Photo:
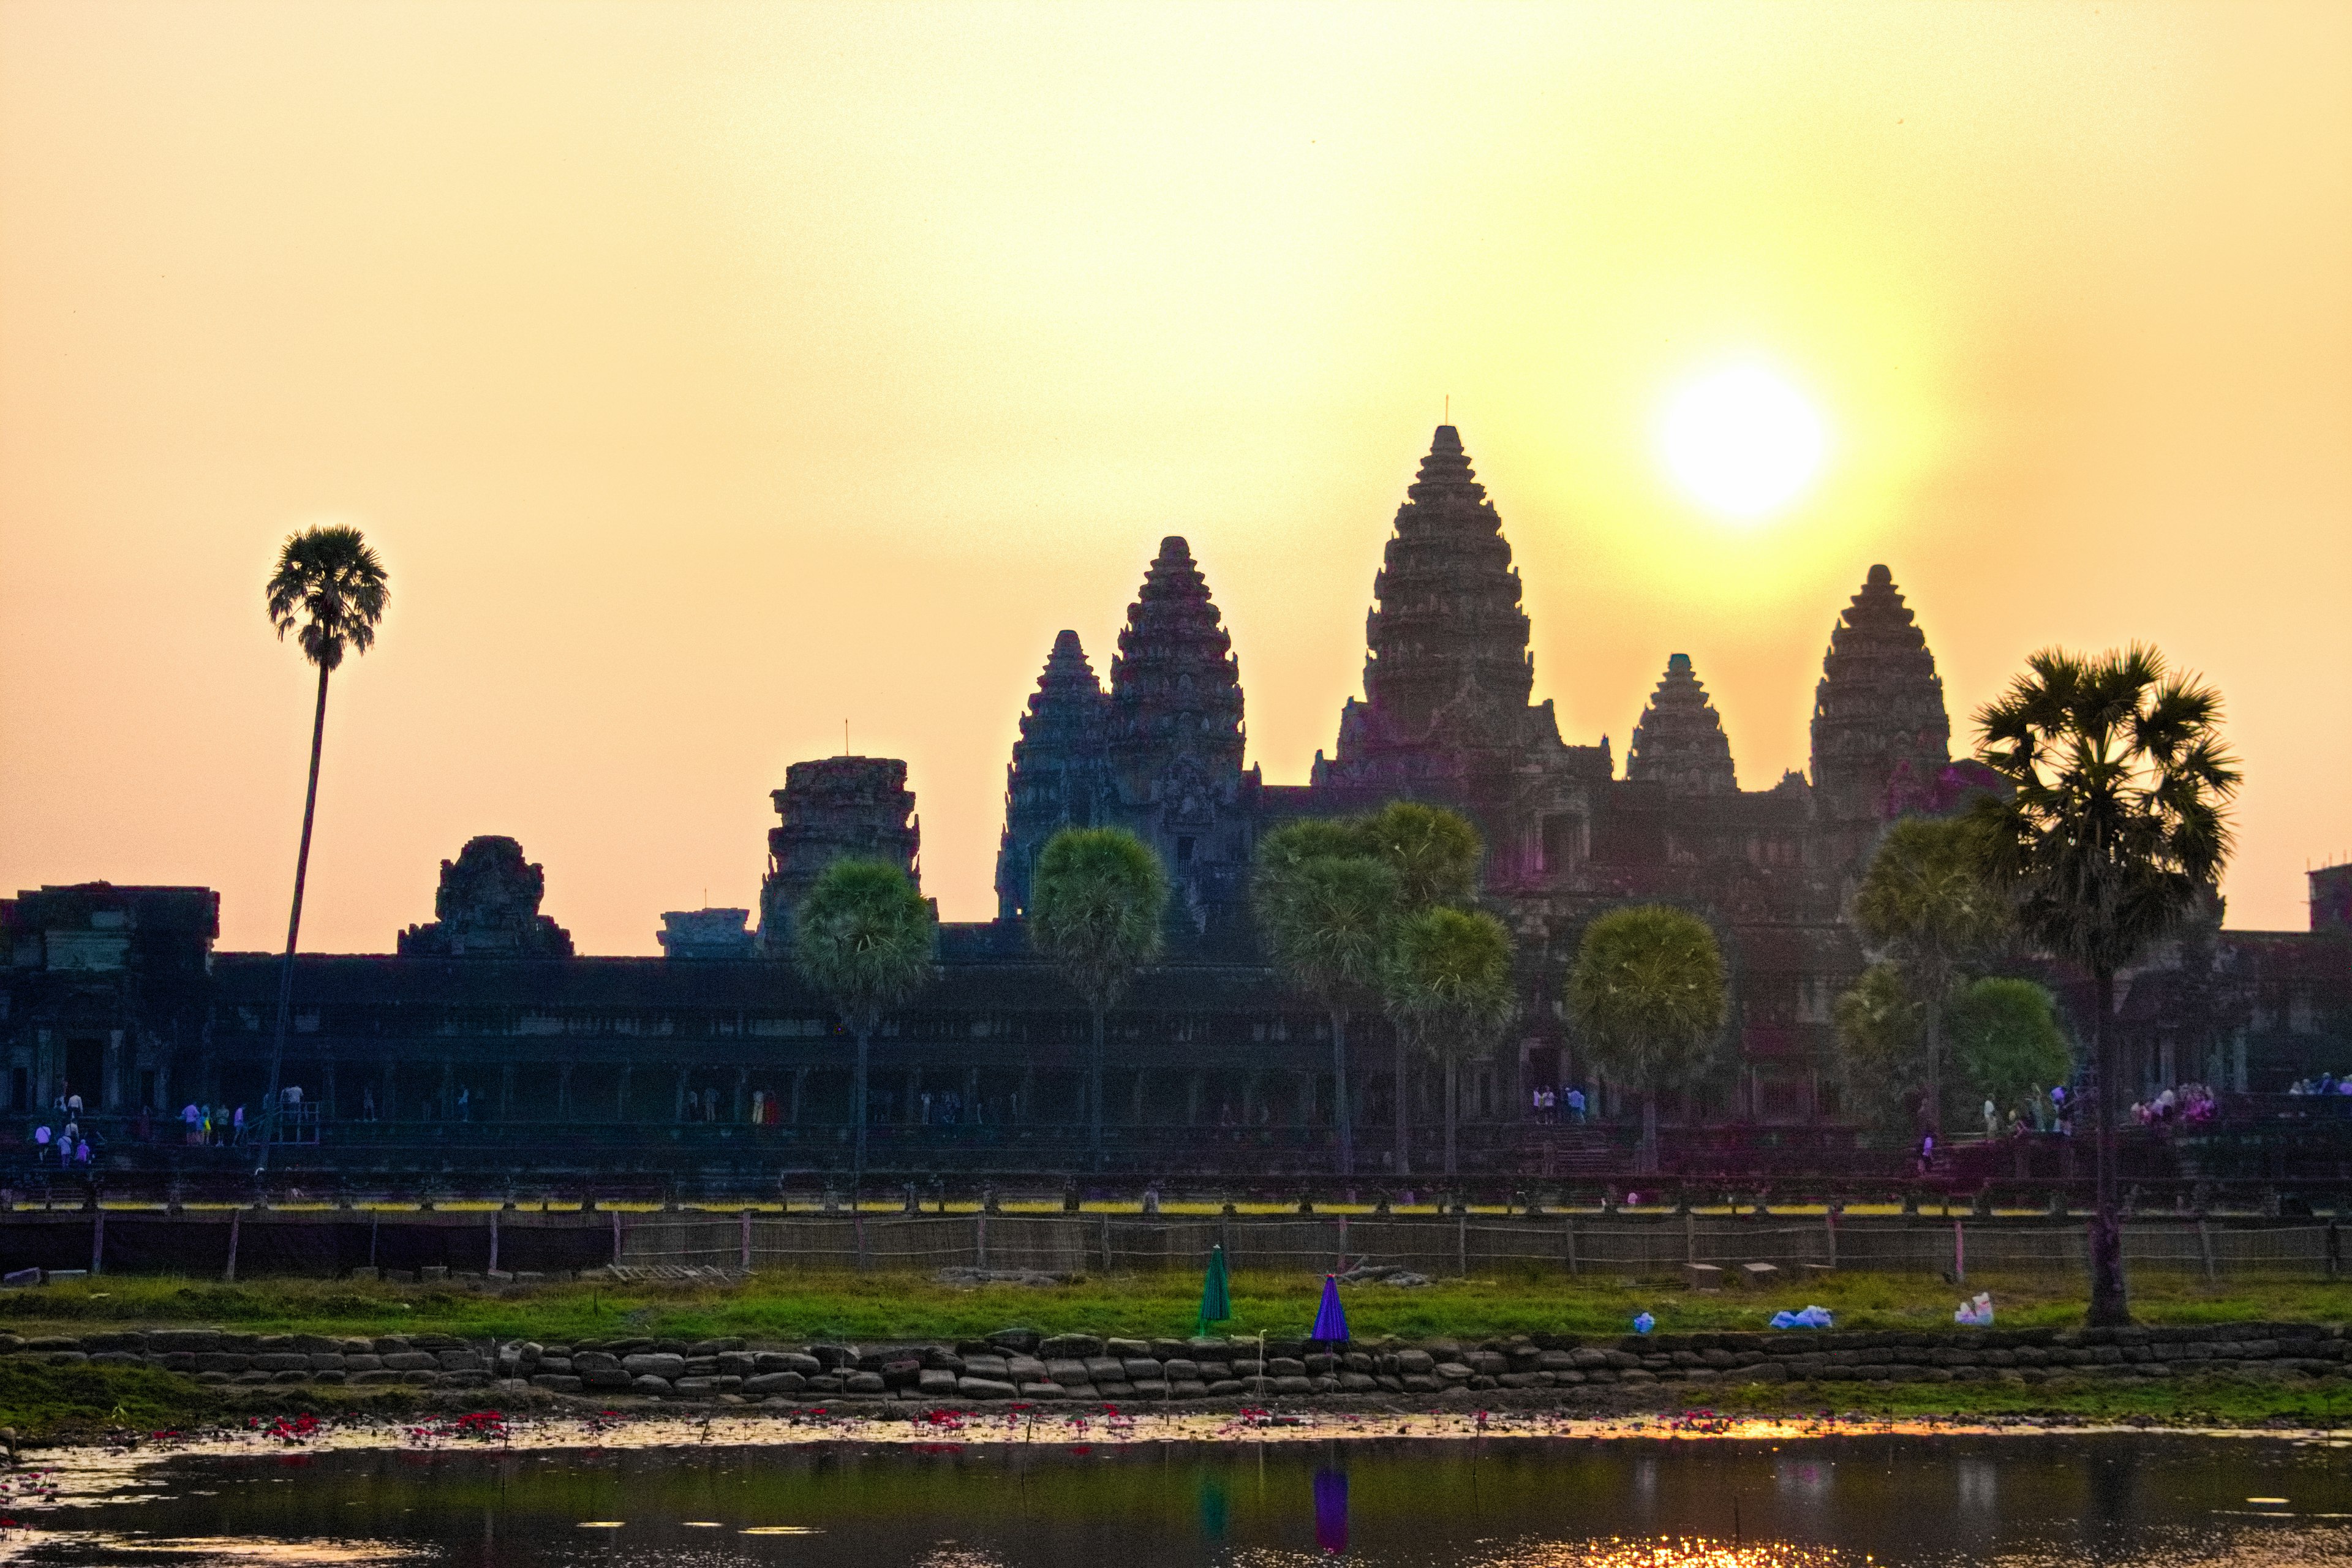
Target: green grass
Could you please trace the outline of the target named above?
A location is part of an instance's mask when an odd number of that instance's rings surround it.
[[[972,1338],[1012,1325],[1141,1337],[1191,1332],[1201,1283],[1188,1273],[1092,1278],[1051,1287],[943,1285],[926,1277],[883,1273],[767,1273],[740,1287],[561,1283],[496,1292],[463,1284],[414,1285],[273,1279],[235,1285],[127,1275],[0,1295],[0,1329],[23,1334],[88,1332],[113,1327],[195,1324],[257,1331],[352,1335],[421,1331],[565,1342],[593,1337],[898,1340]],[[1771,1310],[1816,1302],[1833,1310],[1842,1328],[1947,1328],[1963,1290],[1933,1277],[1837,1273],[1765,1292],[1693,1293],[1673,1284],[1530,1272],[1440,1281],[1423,1289],[1357,1285],[1342,1294],[1356,1337],[1486,1339],[1537,1331],[1592,1337],[1625,1333],[1635,1312],[1652,1311],[1661,1330],[1763,1329]],[[2239,1281],[2215,1288],[2184,1277],[2147,1275],[2135,1280],[2134,1309],[2142,1322],[2172,1323],[2266,1320],[2332,1322],[2352,1319],[2352,1283]],[[1317,1276],[1241,1273],[1234,1278],[1234,1334],[1302,1335],[1313,1319],[1321,1282]],[[1972,1276],[1966,1291],[1991,1290],[2002,1327],[2078,1325],[2084,1298],[2074,1281]]]
[[[2241,1426],[2280,1425],[2324,1428],[2352,1426],[2352,1385],[2205,1375],[2123,1384],[2089,1377],[2065,1379],[2044,1384],[1824,1383],[1795,1385],[1759,1384],[1730,1387],[1710,1397],[1712,1408],[1727,1412],[1830,1411],[1888,1416],[1989,1416],[2064,1415],[2105,1423],[2144,1421],[2170,1426]]]

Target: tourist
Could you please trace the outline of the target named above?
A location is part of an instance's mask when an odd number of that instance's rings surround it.
[[[184,1107],[180,1118],[184,1123],[185,1143],[193,1145],[199,1143],[199,1129],[202,1118],[199,1110],[193,1101]]]
[[[77,1142],[75,1152],[75,1163],[86,1169],[91,1163],[91,1149],[87,1140],[83,1139]]]
[[[1989,1095],[1982,1103],[1982,1115],[1986,1138],[1990,1139],[1997,1136],[2000,1130],[1999,1110],[1993,1098]]]
[[[362,1120],[368,1121],[376,1121],[376,1106],[372,1086],[363,1086],[362,1107]]]
[[[52,1139],[52,1130],[45,1123],[37,1127],[34,1136],[36,1150],[35,1159],[37,1163],[47,1153]]]
[[[68,1095],[67,1101],[67,1110],[69,1116],[78,1121],[84,1109],[83,1098],[78,1091]]]
[[[470,1121],[470,1088],[461,1086],[457,1095],[457,1120],[463,1122]]]
[[[1567,1100],[1572,1122],[1582,1123],[1587,1118],[1587,1099],[1580,1088],[1570,1087],[1567,1092]]]
[[[80,1130],[77,1120],[68,1119],[63,1127],[61,1136],[64,1146],[69,1148],[80,1135]]]
[[[246,1116],[244,1107],[240,1104],[235,1110],[231,1124],[231,1143],[240,1145],[244,1142]]]

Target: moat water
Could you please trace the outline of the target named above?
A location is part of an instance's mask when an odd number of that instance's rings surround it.
[[[1547,1439],[943,1447],[853,1444],[613,1451],[383,1450],[164,1459],[117,1497],[41,1512],[36,1537],[0,1541],[0,1561],[38,1564],[302,1563],[347,1564],[582,1565],[1003,1568],[1279,1568],[1339,1556],[1363,1563],[1475,1568],[1849,1568],[1864,1564],[2187,1565],[2235,1568],[2352,1563],[2352,1448],[2275,1440],[2118,1436],[1954,1437],[1895,1436],[1769,1442]]]

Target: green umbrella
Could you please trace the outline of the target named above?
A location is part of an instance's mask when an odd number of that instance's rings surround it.
[[[1199,1312],[1197,1331],[1204,1335],[1211,1324],[1229,1321],[1232,1317],[1227,1265],[1222,1246],[1213,1246],[1211,1253]]]

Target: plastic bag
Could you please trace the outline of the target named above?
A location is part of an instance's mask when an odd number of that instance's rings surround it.
[[[1994,1310],[1990,1292],[1979,1293],[1972,1300],[1962,1302],[1955,1313],[1955,1323],[1965,1326],[1990,1326],[1994,1320]]]
[[[1829,1329],[1833,1326],[1832,1311],[1817,1305],[1809,1305],[1800,1311],[1792,1312],[1785,1310],[1774,1313],[1769,1325],[1775,1329]]]
[[[1634,1318],[1633,1325],[1636,1333],[1645,1335],[1651,1332],[1654,1327],[1655,1321],[1652,1314],[1644,1310]]]

